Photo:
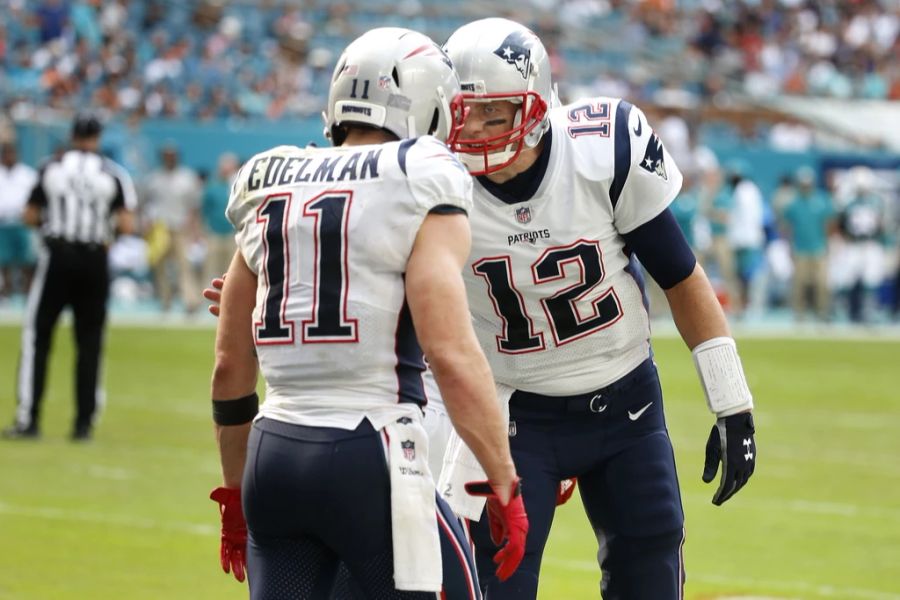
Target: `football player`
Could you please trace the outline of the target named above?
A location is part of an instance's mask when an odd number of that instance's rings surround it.
[[[425,400],[423,349],[427,355],[456,431],[472,446],[488,477],[467,487],[470,493],[487,498],[495,541],[506,543],[495,557],[497,578],[507,580],[521,560],[528,525],[491,374],[472,330],[460,271],[468,254],[472,179],[444,142],[458,136],[464,115],[458,79],[443,51],[427,37],[405,29],[383,28],[368,32],[347,46],[334,71],[326,115],[327,131],[336,148],[280,146],[252,157],[235,178],[227,210],[239,244],[222,291],[212,386],[213,410],[225,484],[211,493],[222,513],[221,561],[241,581],[247,568],[251,598],[327,597],[341,562],[366,594],[379,598],[480,597],[470,553],[461,528],[435,490],[428,468],[428,441],[421,422]],[[266,398],[260,406],[255,392],[258,369],[266,380]]]
[[[638,259],[664,290],[678,329],[692,353],[715,421],[709,437],[703,480],[709,483],[722,468],[713,503],[719,505],[735,495],[753,473],[756,455],[751,396],[726,319],[707,278],[668,208],[681,187],[682,175],[640,109],[620,98],[594,97],[555,107],[548,54],[535,34],[517,22],[489,18],[462,26],[444,45],[459,75],[469,115],[460,137],[450,144],[476,179],[471,217],[473,249],[463,272],[475,329],[509,409],[509,437],[530,520],[525,557],[518,571],[504,583],[488,569],[496,546],[485,518],[472,525],[481,582],[491,600],[536,598],[541,557],[552,522],[559,480],[577,475],[582,501],[598,540],[604,599],[674,600],[683,596],[683,513],[671,442],[666,429],[660,384],[650,345],[650,329]],[[457,512],[478,519],[482,507],[454,492],[456,464],[443,470],[440,488]]]

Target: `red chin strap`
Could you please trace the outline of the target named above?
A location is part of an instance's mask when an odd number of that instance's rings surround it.
[[[448,139],[448,144],[454,152],[462,154],[481,155],[484,169],[476,171],[470,169],[470,175],[482,175],[498,171],[513,163],[523,151],[525,137],[540,125],[546,115],[548,107],[547,103],[537,92],[529,91],[521,94],[462,94],[463,100],[474,101],[486,101],[503,100],[514,101],[519,100],[521,104],[522,119],[519,125],[503,133],[494,136],[478,139],[457,139],[462,128],[452,142]],[[509,145],[516,145],[513,155],[502,163],[491,165],[489,159],[491,154],[505,150]]]

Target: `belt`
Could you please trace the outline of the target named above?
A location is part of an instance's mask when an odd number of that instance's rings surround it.
[[[601,413],[607,410],[610,401],[635,385],[657,374],[652,358],[648,358],[633,370],[609,385],[589,392],[566,396],[551,396],[518,390],[511,395],[509,403],[511,410],[520,409],[529,411],[561,414],[566,413]]]
[[[48,248],[56,250],[95,251],[107,251],[107,246],[103,243],[72,241],[56,237],[45,237],[44,242]]]

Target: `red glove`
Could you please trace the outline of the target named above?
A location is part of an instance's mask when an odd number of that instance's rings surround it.
[[[519,565],[525,553],[526,538],[529,526],[527,516],[521,494],[521,484],[518,477],[513,484],[513,492],[508,504],[502,505],[489,481],[470,482],[465,485],[466,492],[474,496],[483,496],[487,498],[487,510],[491,539],[499,547],[505,539],[505,544],[494,556],[493,561],[497,566],[496,575],[500,581],[505,581],[512,575]]]
[[[235,578],[240,582],[244,582],[246,569],[246,552],[247,530],[242,508],[240,488],[234,488],[218,487],[211,492],[210,498],[218,503],[222,521],[220,549],[220,559],[222,567],[225,573],[232,572]]]
[[[556,498],[556,507],[565,504],[572,496],[576,488],[577,478],[573,477],[573,478],[564,479],[559,483],[559,487]]]

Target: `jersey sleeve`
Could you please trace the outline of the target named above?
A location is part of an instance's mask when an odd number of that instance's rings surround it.
[[[616,227],[621,233],[627,233],[656,217],[674,200],[680,190],[683,178],[680,171],[658,136],[651,128],[643,111],[627,102],[621,100],[617,107],[613,134],[615,150],[614,175],[610,193],[614,209],[614,219]]]
[[[454,208],[470,213],[473,201],[473,186],[472,179],[465,168],[447,146],[432,136],[424,136],[413,140],[408,140],[401,144],[399,152],[406,155],[400,159],[401,167],[405,169],[411,191],[415,200],[418,212],[422,218],[431,211],[444,212],[453,212]]]
[[[226,218],[231,224],[235,232],[235,241],[248,266],[253,272],[258,274],[257,269],[252,259],[253,255],[253,239],[251,223],[255,222],[259,199],[248,188],[248,175],[251,170],[250,166],[260,155],[256,155],[248,160],[240,169],[234,178],[230,189],[229,198],[226,208]]]

